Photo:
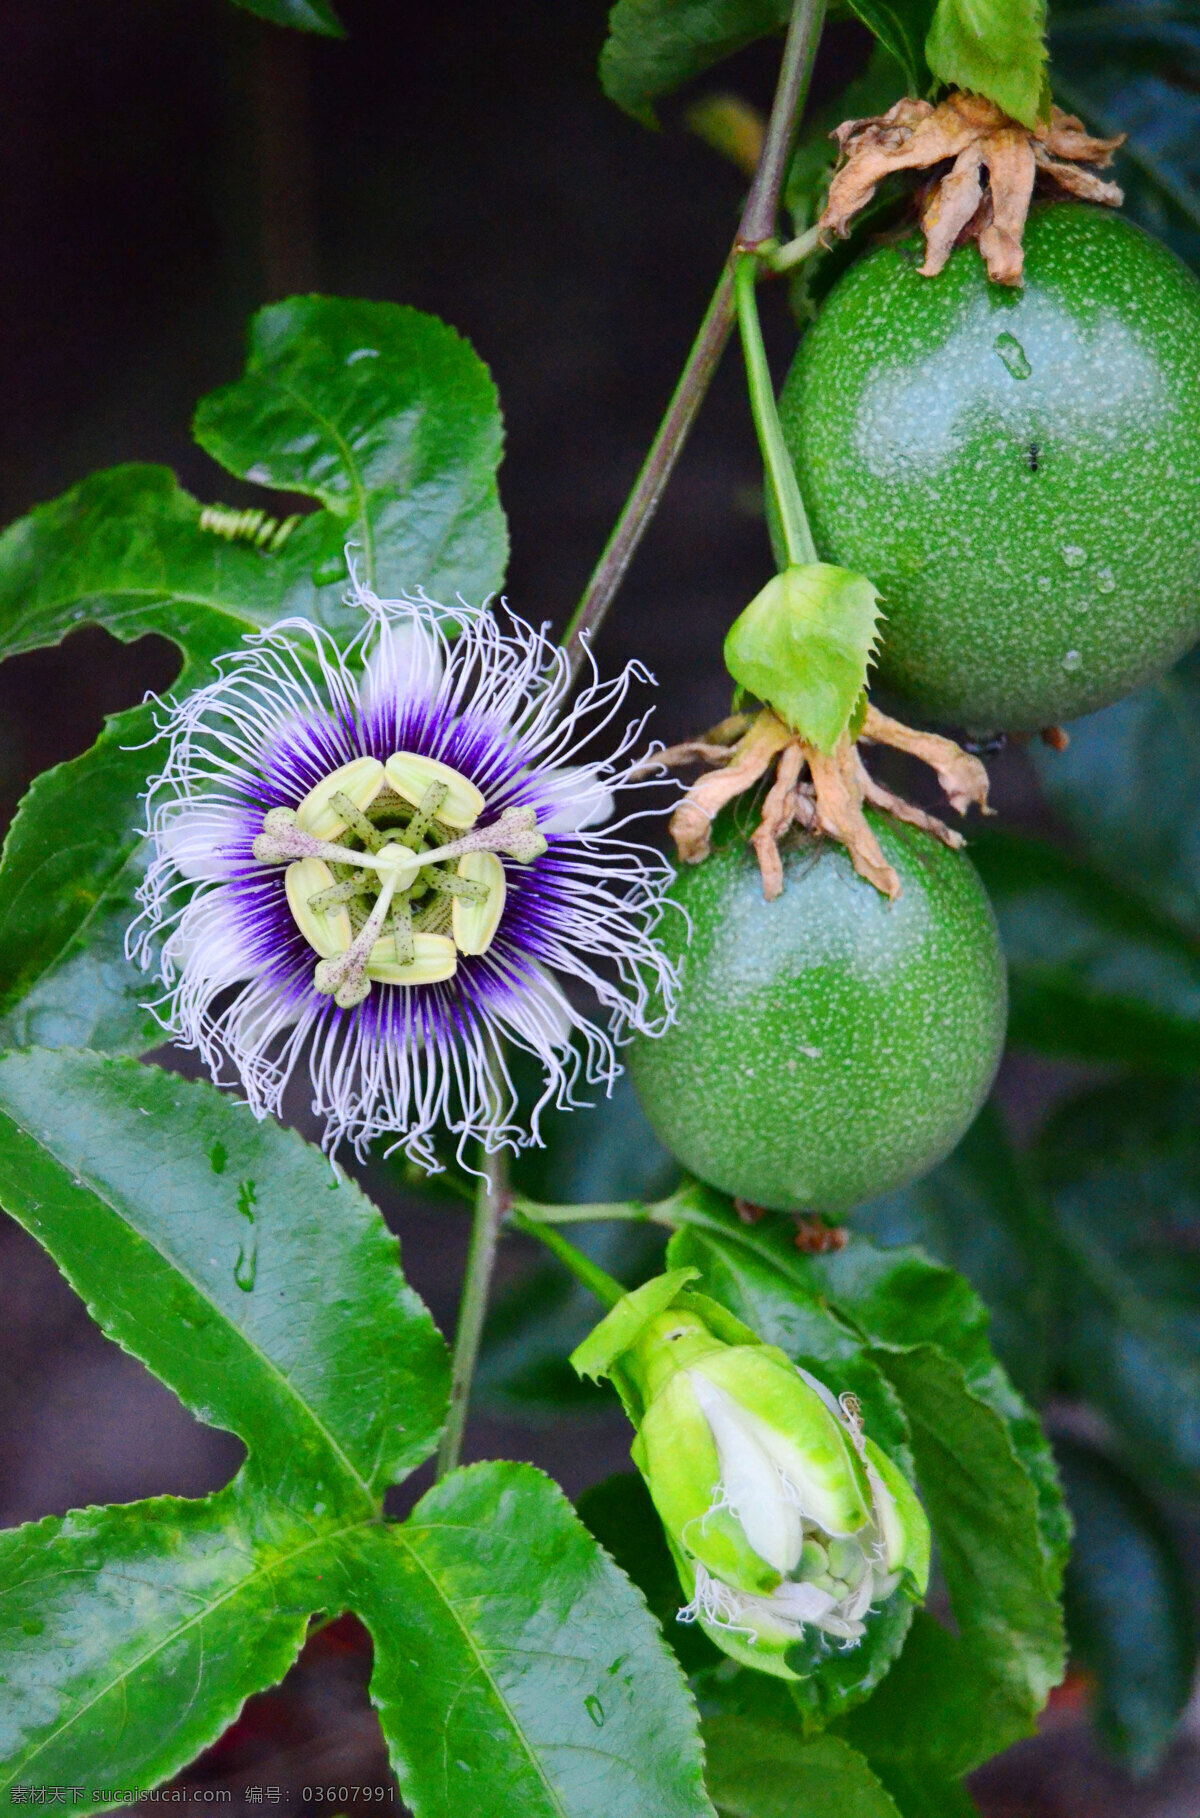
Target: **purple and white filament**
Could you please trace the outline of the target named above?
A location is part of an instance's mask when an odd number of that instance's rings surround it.
[[[537,1142],[537,1115],[549,1102],[574,1106],[579,1082],[609,1086],[620,1071],[616,1047],[633,1032],[658,1033],[670,1018],[675,974],[652,937],[671,870],[657,854],[622,837],[628,819],[607,827],[618,791],[630,786],[645,717],[628,726],[605,758],[589,750],[616,718],[632,682],[652,679],[636,662],[607,683],[596,676],[565,706],[570,684],[565,655],[547,636],[514,616],[458,604],[449,613],[423,595],[383,602],[355,581],[349,599],[364,611],[364,628],[343,651],[307,619],[284,620],[218,663],[220,679],[167,707],[158,730],[169,742],[165,768],[148,790],[148,836],[154,850],[126,945],[144,967],[157,966],[166,990],[152,1008],[180,1045],[198,1048],[217,1083],[239,1082],[256,1117],[277,1111],[291,1072],[306,1058],[328,1150],[347,1142],[362,1156],[373,1139],[389,1136],[423,1167],[436,1167],[432,1136],[438,1126],[491,1149]],[[324,899],[296,895],[300,864],[283,862],[321,843],[291,824],[353,839],[347,820],[312,819],[331,774],[356,763],[373,776],[392,759],[369,814],[421,816],[375,835],[407,843],[417,857],[389,843],[374,872],[350,869],[356,854],[324,847],[320,881],[363,879],[394,922],[364,916],[370,896],[324,911]],[[505,1045],[532,1052],[545,1068],[543,1091],[527,1126],[520,1123]],[[425,776],[443,777],[477,808],[472,824],[437,822],[444,784],[419,801]],[[416,925],[424,948],[448,957],[436,982],[400,982]],[[486,900],[494,876],[493,912],[473,942],[452,906]],[[562,988],[564,978],[587,985],[608,1015],[606,1029],[580,1011]],[[328,970],[344,977],[356,954],[347,947],[356,928],[358,1002],[337,1002]],[[469,871],[459,851],[468,845],[493,853]],[[518,825],[540,834],[505,844],[504,829]],[[420,857],[427,885],[404,896]],[[394,928],[394,944],[372,943],[378,925]]]

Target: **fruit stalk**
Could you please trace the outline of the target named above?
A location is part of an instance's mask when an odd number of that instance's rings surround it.
[[[794,0],[777,86],[760,158],[732,249],[664,417],[639,474],[563,637],[573,676],[584,661],[587,640],[599,630],[667,484],[726,346],[735,318],[733,266],[740,254],[771,243],[790,149],[803,106],[824,21],[825,0]]]
[[[817,562],[817,554],[780,423],[757,310],[756,289],[759,262],[756,255],[748,251],[739,257],[734,272],[735,299],[747,375],[750,405],[758,437],[767,481],[773,495],[789,565],[800,567]]]
[[[563,1264],[579,1283],[595,1296],[607,1308],[612,1308],[625,1296],[626,1290],[618,1281],[596,1265],[556,1230],[541,1221],[528,1217],[515,1204],[510,1207],[508,1218],[512,1227],[537,1239]],[[601,1216],[612,1216],[610,1207],[597,1208]]]

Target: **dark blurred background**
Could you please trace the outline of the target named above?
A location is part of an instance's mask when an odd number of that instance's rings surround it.
[[[303,289],[408,302],[446,318],[470,338],[497,378],[509,430],[501,484],[514,542],[508,594],[522,615],[562,624],[582,589],[656,426],[736,225],[744,180],[683,127],[681,107],[666,107],[663,133],[647,133],[602,98],[594,71],[606,20],[602,0],[511,6],[444,0],[437,7],[343,0],[344,43],[277,30],[218,0],[8,0],[0,78],[0,521],[7,522],[95,468],[126,460],[165,461],[205,501],[257,502],[194,447],[188,431],[194,401],[241,370],[246,317],[261,304]],[[9,1225],[0,1232],[0,1522],[14,1523],[82,1504],[215,1488],[237,1467],[237,1443],[192,1421],[170,1394],[101,1336],[38,1247]],[[602,640],[604,664],[644,657],[663,683],[656,731],[668,741],[719,719],[728,702],[719,644],[730,620],[769,573],[757,455],[735,358],[729,357]],[[296,1805],[306,1784],[388,1784],[379,1731],[364,1693],[370,1652],[363,1632],[346,1620],[317,1635],[282,1688],[253,1701],[236,1729],[185,1778],[248,1805],[246,1787],[276,1787]],[[0,812],[4,823],[35,773],[88,747],[109,713],[171,682],[174,648],[151,638],[129,648],[88,629],[0,668]],[[1073,1682],[1048,1716],[1043,1737],[986,1771],[977,1793],[989,1815],[1198,1814],[1200,1779],[1187,1731],[1160,1775],[1136,1789],[1102,1759],[1087,1733],[1080,1682]],[[627,1461],[624,1422],[594,1406],[549,1419],[534,1393],[522,1419],[495,1393],[470,1430],[466,1455],[531,1458],[575,1493]],[[403,1240],[406,1272],[449,1332],[466,1233],[458,1211],[413,1201],[381,1167],[366,1182]],[[817,107],[867,61],[867,34],[841,23],[827,32],[811,101]],[[1042,813],[1022,754],[1007,752],[995,764],[996,800],[1012,819],[1037,822]],[[766,107],[777,55],[768,44],[723,68],[719,85]],[[1051,1073],[1024,1062],[1005,1076],[1005,1102],[1018,1128],[1035,1117]],[[515,1241],[504,1251],[504,1285],[552,1294],[544,1269]],[[781,293],[765,309],[770,350],[781,374],[794,334]]]

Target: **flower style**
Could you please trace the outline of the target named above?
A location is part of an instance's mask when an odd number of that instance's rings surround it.
[[[795,1679],[788,1655],[810,1630],[822,1643],[854,1648],[863,1639],[869,1614],[898,1594],[913,1601],[924,1595],[929,1573],[930,1531],[923,1509],[899,1468],[865,1433],[854,1398],[834,1394],[710,1298],[686,1288],[698,1271],[685,1267],[669,1272],[625,1296],[575,1352],[571,1361],[582,1376],[610,1376],[637,1430],[631,1454],[655,1503],[688,1600],[678,1620],[697,1623],[724,1652],[769,1674]]]
[[[147,793],[152,858],[127,946],[144,967],[157,962],[167,992],[152,1008],[181,1045],[197,1047],[218,1084],[231,1064],[257,1117],[277,1111],[290,1074],[306,1055],[328,1149],[389,1136],[423,1167],[436,1168],[432,1134],[438,1124],[489,1149],[537,1142],[537,1116],[549,1101],[573,1106],[578,1082],[610,1085],[620,1071],[615,1048],[633,1030],[655,1033],[669,1018],[675,976],[651,937],[670,870],[657,855],[620,837],[627,819],[600,833],[631,773],[645,717],[629,726],[608,758],[580,755],[614,720],[632,682],[652,680],[636,662],[607,683],[593,677],[566,708],[571,683],[564,652],[517,617],[459,604],[449,613],[423,595],[382,602],[355,580],[348,598],[365,612],[364,627],[345,651],[306,619],[284,620],[219,662],[219,679],[167,708],[158,731],[170,741],[166,765]],[[520,1125],[505,1043],[531,1051],[545,1067],[544,1087],[527,1129]],[[607,1030],[576,1009],[556,974],[584,982],[609,1013]]]

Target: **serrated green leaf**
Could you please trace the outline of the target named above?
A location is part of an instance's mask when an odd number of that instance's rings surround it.
[[[868,579],[832,564],[817,563],[785,569],[766,585],[732,625],[724,644],[725,665],[737,683],[768,705],[807,742],[826,752],[832,751],[845,732],[864,689],[880,623],[879,592]]]
[[[1160,1763],[1189,1699],[1198,1658],[1192,1594],[1178,1546],[1158,1509],[1127,1474],[1094,1450],[1069,1441],[1058,1447],[1059,1464],[1077,1530],[1066,1580],[1066,1615],[1073,1654],[1096,1675],[1100,1687],[1095,1719],[1107,1744],[1136,1774],[1147,1773]]]
[[[1030,1733],[1032,1726],[1026,1695],[1013,1695],[1011,1688],[988,1671],[987,1665],[961,1637],[952,1634],[925,1611],[916,1612],[902,1655],[872,1699],[840,1721],[837,1729],[865,1754],[883,1781],[900,1797],[906,1787],[952,1788],[954,1799],[947,1810],[956,1818],[961,1798],[955,1785],[960,1777],[1015,1739]],[[912,1818],[942,1818],[938,1806],[916,1806]]]
[[[478,602],[498,587],[507,554],[507,537],[495,481],[503,438],[497,396],[489,374],[468,343],[444,322],[406,306],[314,296],[273,304],[253,317],[245,376],[202,399],[193,422],[196,439],[216,460],[243,479],[316,497],[341,525],[343,539],[356,547],[363,578],[382,595],[420,588],[452,605],[456,595]]]
[[[285,614],[302,614],[339,629],[352,622],[339,600],[345,584],[344,567],[320,586],[312,573],[341,555],[340,527],[318,514],[300,523],[278,552],[271,553],[200,527],[203,507],[163,467],[131,464],[100,471],[7,527],[0,536],[0,657],[56,643],[82,623],[99,624],[126,643],[153,631],[172,639],[198,678],[212,658]]]
[[[1200,940],[1150,901],[1087,862],[1026,836],[989,829],[972,839],[972,856],[993,902],[1009,962],[1010,995],[1009,1038],[1014,1045],[1065,1058],[1113,1062],[1163,1073],[1193,1073],[1200,1064]]]
[[[941,82],[986,96],[1017,120],[1031,128],[1049,112],[1045,0],[939,0],[924,48],[930,69]]]
[[[967,1279],[989,1308],[991,1344],[1023,1395],[1036,1402],[1044,1391],[1052,1345],[1053,1267],[1046,1212],[1017,1159],[994,1104],[987,1105],[951,1157],[923,1178],[855,1210],[854,1227],[883,1248],[917,1245]]]
[[[780,1725],[737,1716],[709,1718],[703,1725],[708,1786],[721,1818],[902,1818],[897,1807],[860,1754],[839,1738],[825,1735],[806,1742]]]
[[[758,39],[782,32],[789,18],[789,0],[618,0],[609,15],[609,35],[600,57],[601,86],[610,99],[648,126],[656,125],[655,103]],[[846,9],[861,19],[898,63],[913,92],[924,90],[930,80],[923,47],[933,13],[934,0],[846,0]],[[850,107],[837,116],[838,120],[855,111]]]
[[[341,637],[358,628],[362,617],[344,604],[346,540],[357,540],[380,584],[481,599],[500,584],[507,541],[494,483],[502,433],[495,393],[486,370],[467,344],[434,318],[398,306],[309,298],[275,306],[257,319],[251,372],[200,406],[217,455],[246,477],[315,494],[329,504],[263,547],[222,533],[163,467],[125,466],[99,473],[11,526],[0,537],[0,657],[58,641],[81,622],[98,623],[125,641],[156,631],[174,640],[185,658],[177,693],[205,681],[212,658],[283,616],[307,616]],[[153,1038],[143,1009],[147,980],[124,962],[122,944],[141,859],[139,794],[161,763],[145,709],[110,724],[92,751],[39,780],[19,811],[0,865],[0,914],[5,936],[0,982],[0,1037],[9,1042],[100,1044],[111,1051],[140,1052]],[[353,360],[369,330],[376,357]],[[73,844],[63,853],[65,812]]]
[[[385,1488],[429,1455],[444,1415],[447,1374],[446,1351],[424,1307],[399,1273],[397,1244],[361,1192],[295,1134],[253,1116],[214,1088],[132,1062],[72,1053],[36,1051],[0,1058],[0,1203],[48,1249],[105,1332],[148,1365],[198,1417],[238,1434],[277,1493],[317,1514],[374,1511]]]
[[[92,750],[37,777],[22,802],[6,836],[0,871],[0,1047],[87,1047],[110,1053],[142,1053],[163,1038],[160,1026],[145,1005],[156,994],[152,979],[125,959],[124,935],[136,912],[135,893],[144,870],[143,811],[137,797],[145,786],[146,744],[153,734],[152,708],[142,706],[112,717]]]
[[[609,16],[609,35],[600,57],[600,80],[606,95],[649,127],[656,123],[653,103],[753,41],[786,26],[789,10],[788,0],[617,0]]]
[[[421,1818],[646,1818],[711,1818],[712,1808],[704,1792],[696,1717],[681,1672],[638,1593],[607,1558],[554,1485],[528,1465],[493,1463],[456,1471],[426,1495],[405,1524],[365,1534],[355,1542],[362,1574],[355,1591],[356,1608],[372,1633],[377,1659],[371,1686],[403,1795],[417,1817]]]
[[[221,1734],[249,1695],[281,1679],[303,1644],[309,1612],[325,1600],[332,1556],[331,1533],[249,1488],[245,1477],[201,1502],[164,1497],[119,1508],[87,1508],[0,1534],[0,1656],[4,1695],[0,1702],[0,1792],[21,1785],[149,1786],[171,1775]]]
[[[233,0],[233,4],[274,24],[332,37],[345,37],[345,32],[328,0]]]
[[[636,1584],[687,1674],[722,1666],[727,1660],[697,1624],[678,1621],[682,1600],[679,1577],[664,1536],[662,1524],[642,1476],[635,1472],[620,1472],[589,1488],[578,1500],[577,1509],[581,1520],[617,1565]],[[762,1676],[754,1672],[753,1679],[761,1686]]]
[[[933,1528],[960,1635],[1017,1709],[1024,1703],[1024,1733],[1032,1733],[1036,1716],[1066,1669],[1062,1618],[1057,1599],[1061,1584],[1061,1561],[1047,1558],[1039,1530],[1038,1490],[1015,1449],[1004,1419],[971,1393],[961,1367],[933,1345],[918,1345],[875,1354],[900,1397],[909,1421],[920,1489]],[[983,1759],[1016,1737],[989,1738]]]

